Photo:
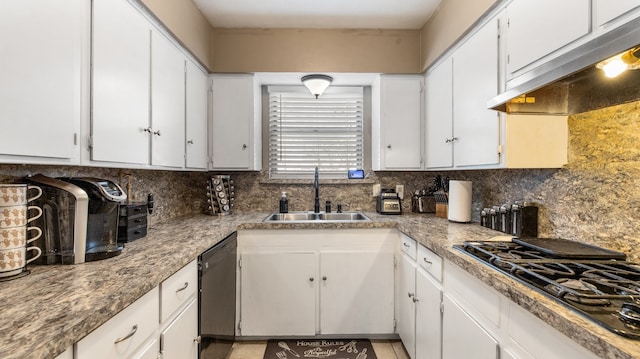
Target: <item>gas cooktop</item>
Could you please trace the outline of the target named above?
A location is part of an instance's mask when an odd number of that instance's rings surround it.
[[[462,245],[453,245],[458,249],[530,287],[558,301],[596,323],[615,333],[633,339],[640,340],[640,266],[626,261],[624,254],[575,242],[578,247],[586,250],[584,256],[573,254],[570,249],[560,254],[519,240],[510,241],[484,241],[466,242]],[[568,241],[558,240],[561,245]]]

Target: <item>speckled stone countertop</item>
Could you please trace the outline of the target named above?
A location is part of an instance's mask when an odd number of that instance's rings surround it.
[[[452,245],[468,240],[487,240],[501,233],[473,224],[459,224],[429,215],[404,214],[400,216],[384,216],[373,213],[366,213],[373,221],[354,223],[325,223],[275,224],[262,222],[267,213],[245,213],[222,217],[199,215],[180,218],[152,226],[146,237],[127,244],[122,254],[110,259],[77,265],[29,266],[31,273],[23,278],[0,283],[1,312],[0,329],[0,358],[52,358],[86,335],[194,259],[201,253],[237,229],[338,228],[397,228],[443,257],[461,267],[580,344],[603,358],[640,358],[640,343],[615,335],[572,312],[561,305],[454,249]]]

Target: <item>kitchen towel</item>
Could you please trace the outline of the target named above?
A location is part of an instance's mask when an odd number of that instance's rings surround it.
[[[472,181],[465,181],[451,180],[449,183],[449,192],[448,215],[449,221],[456,222],[466,223],[471,221],[472,191]]]
[[[313,358],[346,359],[377,359],[370,340],[364,339],[338,339],[334,340],[326,339],[303,339],[281,340],[269,340],[265,352],[263,359],[280,359]]]

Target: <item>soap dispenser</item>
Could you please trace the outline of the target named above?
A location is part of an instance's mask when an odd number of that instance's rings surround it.
[[[288,213],[288,200],[286,194],[286,192],[282,192],[279,205],[279,212],[282,213]]]

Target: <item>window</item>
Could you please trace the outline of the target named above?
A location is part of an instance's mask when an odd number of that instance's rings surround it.
[[[270,86],[268,90],[269,94],[269,126],[268,130],[269,154],[268,162],[270,178],[280,179],[312,178],[316,165],[324,178],[342,179],[347,177],[347,170],[364,168],[363,91],[363,87],[337,87],[331,88],[317,99],[303,87],[276,87]]]

